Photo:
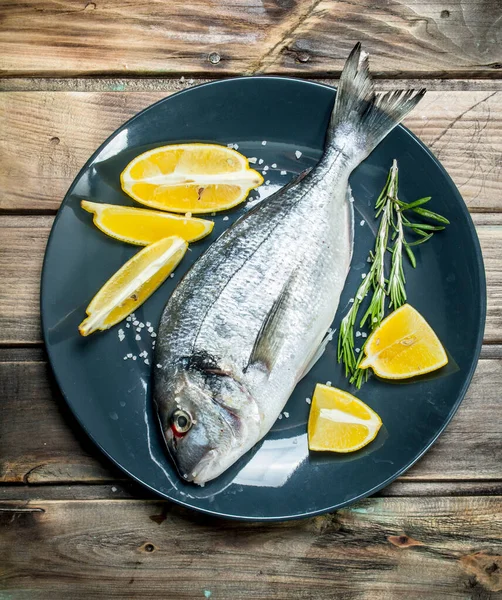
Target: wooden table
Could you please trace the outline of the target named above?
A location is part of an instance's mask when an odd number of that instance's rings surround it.
[[[397,0],[392,2],[317,0],[156,0],[133,2],[125,0],[3,0],[0,4],[0,454],[0,599],[188,598],[237,599],[491,599],[502,598],[502,5],[501,0]],[[357,39],[370,51],[379,89],[424,85],[431,91],[405,123],[437,154],[455,181],[471,211],[483,249],[488,285],[488,314],[482,354],[471,388],[456,417],[431,451],[410,471],[376,496],[329,515],[283,524],[242,524],[207,518],[156,498],[124,478],[87,440],[64,404],[52,378],[41,341],[38,296],[41,264],[49,230],[65,191],[89,155],[119,125],[142,108],[170,94],[208,79],[240,74],[271,73],[323,79],[336,84],[344,60]]]

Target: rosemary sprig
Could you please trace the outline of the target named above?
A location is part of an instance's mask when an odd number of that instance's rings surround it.
[[[394,310],[406,302],[407,298],[405,286],[406,282],[403,265],[403,250],[405,251],[412,267],[416,268],[416,260],[411,247],[423,243],[431,238],[434,233],[443,229],[449,222],[445,217],[421,207],[432,199],[429,197],[422,198],[410,203],[405,203],[398,199],[398,169],[396,160],[394,160],[385,184],[375,204],[375,217],[380,219],[374,250],[369,256],[371,266],[368,274],[364,276],[350,308],[341,323],[338,341],[338,361],[345,365],[345,374],[358,389],[368,377],[368,370],[358,368],[363,356],[364,347],[355,350],[354,341],[354,329],[358,319],[358,313],[364,300],[372,289],[372,294],[369,305],[359,324],[360,329],[365,326],[371,331],[379,326],[385,315],[386,299],[389,298],[389,308]],[[438,222],[440,226],[413,221],[404,214],[409,210],[422,218]],[[390,254],[390,272],[388,280],[385,275],[387,250]],[[411,242],[406,238],[406,230],[419,237]]]

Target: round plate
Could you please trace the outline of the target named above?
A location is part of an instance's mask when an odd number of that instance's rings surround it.
[[[165,451],[150,395],[152,340],[147,323],[157,328],[162,309],[181,277],[219,234],[252,205],[319,160],[335,90],[325,85],[284,78],[254,77],[221,81],[182,91],[146,109],[117,130],[88,161],[69,190],[53,226],[43,266],[41,303],[44,336],[50,360],[64,397],[83,428],[106,455],[133,478],[164,497],[204,512],[238,519],[269,520],[290,519],[330,511],[378,491],[411,466],[430,447],[456,411],[469,385],[479,354],[484,326],[486,294],[482,258],[474,227],[462,199],[447,173],[423,144],[404,127],[397,127],[352,174],[351,183],[355,200],[355,245],[352,265],[334,324],[336,329],[368,265],[366,259],[375,237],[374,202],[384,183],[393,158],[397,158],[400,170],[400,196],[405,202],[432,195],[430,208],[446,216],[452,224],[425,244],[416,247],[417,269],[405,264],[409,302],[420,311],[438,334],[450,356],[449,366],[427,378],[399,384],[370,379],[357,395],[379,413],[384,424],[375,441],[359,452],[346,455],[307,452],[306,425],[310,407],[306,400],[311,397],[316,383],[330,381],[335,387],[350,389],[336,358],[336,336],[312,371],[298,385],[285,408],[285,413],[263,440],[226,473],[204,487],[181,481]],[[128,162],[138,154],[159,145],[192,141],[238,144],[239,152],[258,159],[256,168],[267,165],[264,184],[243,206],[215,217],[214,233],[203,241],[193,245],[174,274],[136,313],[137,320],[147,325],[139,331],[124,324],[83,339],[77,331],[87,305],[99,288],[138,248],[111,239],[92,225],[92,216],[80,208],[80,199],[133,206],[132,200],[120,190],[119,175]]]

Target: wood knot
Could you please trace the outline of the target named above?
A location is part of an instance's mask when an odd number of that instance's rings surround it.
[[[88,2],[85,7],[84,10],[85,11],[90,11],[95,10],[97,6],[96,3],[92,2]]]
[[[460,558],[460,564],[466,573],[474,576],[478,583],[485,587],[488,591],[495,592],[502,591],[502,556],[498,555],[491,555],[483,552],[479,552],[474,554],[465,556]]]
[[[148,542],[146,542],[140,546],[140,550],[150,553],[154,552],[156,549],[156,548],[153,543]]]
[[[390,543],[399,548],[407,548],[415,546],[423,546],[423,543],[410,537],[406,535],[401,535],[399,536],[390,536],[387,538]]]
[[[441,11],[440,16],[442,18],[449,18],[450,16],[450,11],[445,9]]]
[[[59,145],[60,141],[60,138],[58,137],[53,137],[49,139],[50,143],[50,144],[56,146],[54,145]]]

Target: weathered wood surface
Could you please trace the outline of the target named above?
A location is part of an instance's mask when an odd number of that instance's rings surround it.
[[[0,198],[0,211],[35,211],[54,212],[59,206],[70,184],[90,155],[117,127],[140,110],[175,91],[177,86],[173,84],[169,91],[124,92],[120,93],[94,92],[5,92],[0,94]],[[471,91],[430,91],[404,123],[425,142],[440,159],[454,180],[471,211],[502,211],[502,137],[500,133],[502,122],[502,91],[492,90]],[[393,83],[393,87],[400,85],[416,85],[416,82]],[[177,82],[180,89],[187,85]],[[117,89],[122,89],[123,84],[117,83]]]
[[[398,498],[372,498],[333,514],[285,524],[242,524],[203,517],[158,500],[146,501],[125,500],[4,502],[0,506],[0,524],[3,542],[0,546],[0,588],[7,598],[22,600],[62,598],[164,598],[266,599],[283,600],[304,599],[388,600],[392,598],[431,599],[447,598],[496,600],[502,588],[502,497],[443,498],[445,497],[409,499]]]
[[[0,481],[7,483],[25,483],[102,482],[125,478],[96,450],[71,416],[53,382],[48,365],[41,360],[21,361],[18,357],[10,361],[9,350],[5,348],[0,366],[0,397],[2,401],[2,418],[0,422]],[[468,393],[458,413],[431,451],[414,467],[403,476],[402,481],[479,480],[502,480],[502,467],[500,461],[502,450],[502,407],[500,403],[500,390],[502,386],[502,360],[481,360]]]
[[[53,218],[52,216],[5,216],[0,216],[0,280],[3,284],[0,288],[0,344],[35,344],[41,342],[39,295],[40,275],[44,251]],[[480,220],[483,224],[477,228],[483,251],[487,278],[488,296],[488,313],[484,339],[486,343],[494,344],[502,341],[502,256],[500,252],[502,241],[502,223],[499,215],[474,215],[476,221]]]
[[[498,77],[502,62],[501,27],[502,6],[498,0],[462,0],[421,2],[417,0],[401,0],[393,2],[318,0],[235,0],[223,4],[217,0],[209,0],[131,3],[123,0],[80,0],[28,0],[14,3],[4,0],[0,5],[2,24],[0,31],[0,75],[46,75],[55,76],[121,74],[182,74],[289,73],[319,75],[340,73],[345,58],[356,41],[360,40],[373,57],[373,70],[378,75],[402,77],[406,74],[443,77],[468,76]]]

